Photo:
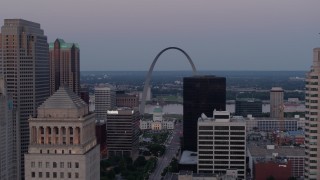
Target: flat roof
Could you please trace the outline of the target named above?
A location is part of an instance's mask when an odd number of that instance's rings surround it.
[[[198,159],[197,152],[189,151],[183,151],[183,152],[180,159],[179,164],[195,165],[198,163],[198,161],[197,163]]]
[[[266,145],[259,145],[252,143],[248,143],[247,146],[248,150],[253,157],[261,157],[272,156],[274,152],[275,153],[278,153],[278,156],[283,157],[299,156],[304,157],[305,155],[305,148],[297,147],[275,147],[275,149],[268,149],[267,150]]]

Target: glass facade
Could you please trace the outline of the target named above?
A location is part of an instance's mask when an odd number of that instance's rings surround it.
[[[198,119],[201,115],[203,113],[209,116],[213,115],[213,110],[225,111],[226,107],[226,78],[222,77],[210,76],[195,76],[191,77],[185,77],[183,80],[183,117],[184,121],[183,126],[183,150],[197,151],[197,123]]]

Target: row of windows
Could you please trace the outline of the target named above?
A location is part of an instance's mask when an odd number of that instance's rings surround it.
[[[223,159],[221,160],[229,159],[240,160],[244,160],[245,158],[245,156],[229,156],[231,157],[227,156],[214,156],[214,159]],[[200,155],[199,156],[199,160],[202,159],[213,159],[213,156],[205,155],[204,156]]]
[[[245,126],[230,126],[230,130],[245,130]],[[229,126],[214,126],[214,129],[217,130],[229,130]],[[199,130],[213,130],[213,126],[199,126]]]
[[[67,168],[75,168],[79,168],[79,162],[75,162],[74,165],[74,167],[72,166],[72,162],[67,162]],[[52,168],[58,168],[58,164],[57,162],[53,162],[52,164]],[[52,163],[48,162],[45,162],[45,168],[51,168],[50,164]],[[65,162],[60,162],[60,168],[65,168]],[[32,161],[31,163],[31,167],[34,168],[36,167],[36,162]],[[36,168],[42,168],[42,162],[38,162],[38,167]]]
[[[214,140],[212,139],[219,140],[229,140],[229,137],[223,136],[214,136],[216,137],[210,136],[199,136],[199,139],[202,140]],[[230,140],[245,140],[245,137],[230,137]]]
[[[72,175],[72,173],[70,172],[66,173],[66,177],[64,172],[60,172],[60,176],[59,178],[74,178],[78,179],[79,177],[79,173],[77,173],[77,172]],[[51,172],[53,173],[47,172],[45,172],[45,178],[58,178],[58,173],[56,172]],[[38,178],[40,178],[44,177],[44,172],[38,172]],[[31,172],[31,176],[32,178],[36,178],[36,172]]]

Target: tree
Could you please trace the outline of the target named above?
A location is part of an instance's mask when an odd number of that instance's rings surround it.
[[[145,166],[145,165],[147,162],[144,156],[139,156],[134,162],[134,166],[136,167],[140,167]]]

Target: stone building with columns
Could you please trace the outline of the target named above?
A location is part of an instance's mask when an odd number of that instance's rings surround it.
[[[61,179],[100,180],[100,155],[99,146],[96,142],[95,131],[95,118],[94,114],[90,113],[88,106],[85,102],[67,87],[61,87],[38,108],[37,117],[29,117],[30,139],[30,144],[28,150],[28,154],[25,155],[25,180],[46,179]]]
[[[140,120],[140,129],[143,130],[153,130],[157,131],[162,130],[172,130],[174,129],[175,121],[174,119],[164,118],[163,115],[164,115],[162,107],[158,106],[160,105],[158,103],[157,105],[154,109],[152,114],[153,119],[146,119]]]

